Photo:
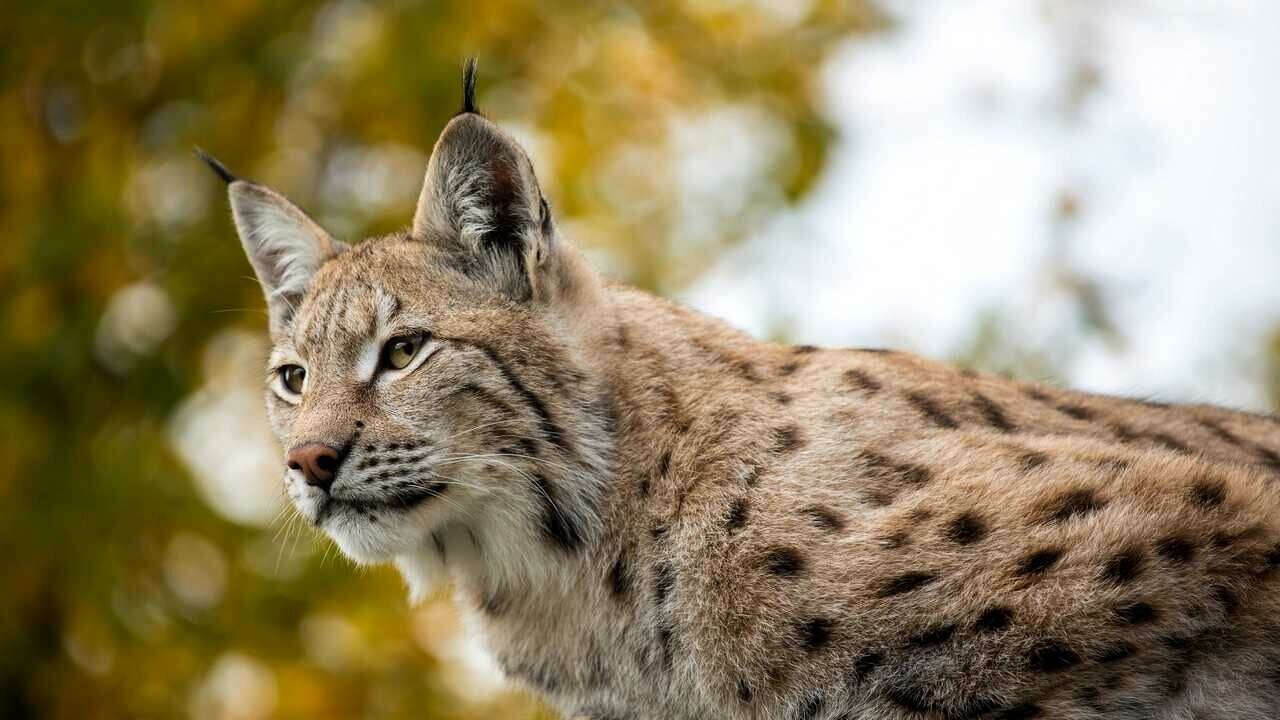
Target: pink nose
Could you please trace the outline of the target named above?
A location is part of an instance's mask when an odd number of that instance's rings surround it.
[[[307,484],[328,491],[336,474],[340,461],[339,452],[331,447],[322,443],[313,442],[301,445],[290,450],[287,456],[287,464],[289,468],[302,472]]]

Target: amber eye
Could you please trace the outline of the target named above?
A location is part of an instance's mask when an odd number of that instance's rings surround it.
[[[383,347],[383,366],[398,370],[405,368],[413,359],[423,344],[423,336],[402,336],[393,338]]]
[[[291,392],[295,394],[301,394],[303,387],[306,374],[305,369],[297,365],[287,365],[280,368],[279,372],[283,385]]]

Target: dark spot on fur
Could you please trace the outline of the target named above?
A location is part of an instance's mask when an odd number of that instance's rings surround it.
[[[804,559],[796,550],[786,547],[775,547],[770,550],[766,557],[766,565],[769,572],[777,577],[795,577],[803,572],[805,565]]]
[[[816,346],[807,344],[794,346],[793,351],[797,354],[807,354],[816,352],[820,349]]]
[[[993,607],[983,612],[978,618],[975,623],[975,628],[980,631],[993,632],[1006,628],[1010,623],[1012,619],[1012,611],[1004,607]]]
[[[883,661],[883,655],[878,652],[867,652],[860,655],[854,662],[854,668],[855,672],[859,678],[863,678],[875,670]]]
[[[1019,456],[1019,465],[1024,472],[1029,472],[1047,463],[1050,458],[1046,453],[1039,451],[1026,451]]]
[[[655,604],[660,605],[664,604],[674,587],[675,583],[675,571],[672,565],[667,562],[660,562],[655,565],[654,589],[653,591]]]
[[[804,649],[813,652],[829,644],[834,624],[830,619],[820,617],[811,619],[800,625],[799,632],[801,644]]]
[[[542,515],[543,530],[553,544],[565,551],[576,551],[584,541],[583,531],[572,517],[566,514],[556,501],[556,491],[541,473],[533,473],[533,480],[536,490],[535,495],[543,506]]]
[[[1118,621],[1123,623],[1132,625],[1149,623],[1156,619],[1157,613],[1154,607],[1147,603],[1140,602],[1119,606],[1114,609],[1114,613]]]
[[[801,512],[809,517],[812,523],[817,527],[833,531],[840,531],[845,527],[846,523],[845,519],[835,511],[829,508],[818,505],[812,505],[802,509]]]
[[[1235,592],[1225,586],[1219,585],[1215,585],[1210,589],[1210,593],[1214,600],[1221,606],[1224,613],[1231,616],[1239,607],[1239,599]]]
[[[933,706],[923,689],[917,686],[910,685],[903,687],[891,687],[885,690],[885,697],[893,703],[913,713],[924,714],[932,710]]]
[[[623,597],[630,591],[630,582],[628,566],[626,556],[622,553],[619,554],[610,568],[608,576],[610,589],[615,597]]]
[[[958,423],[948,414],[938,407],[934,401],[921,393],[907,393],[906,398],[921,414],[928,421],[939,428],[954,429],[958,427]]]
[[[1082,517],[1098,511],[1106,506],[1106,501],[1098,497],[1092,489],[1081,488],[1068,491],[1045,504],[1042,511],[1046,522],[1062,523],[1077,517]]]
[[[1280,471],[1280,454],[1266,447],[1259,445],[1253,448],[1255,453],[1258,457],[1260,462],[1272,471]]]
[[[1114,457],[1112,458],[1099,458],[1094,460],[1098,467],[1113,476],[1119,476],[1128,470],[1132,466],[1132,461],[1127,458]]]
[[[751,704],[753,697],[753,691],[751,685],[744,679],[739,679],[737,686],[737,694],[739,701],[745,704]]]
[[[869,394],[874,394],[883,388],[881,383],[862,370],[856,369],[848,369],[843,374],[844,381],[854,388]]]
[[[1164,447],[1175,452],[1182,453],[1189,453],[1190,449],[1185,443],[1167,434],[1156,432],[1145,434],[1143,437],[1149,441]]]
[[[509,659],[500,657],[497,661],[507,676],[521,680],[546,693],[551,694],[558,692],[561,686],[559,679],[549,668],[534,664],[516,664]]]
[[[743,359],[736,359],[730,363],[730,367],[742,377],[749,382],[757,383],[761,382],[761,379],[750,361]]]
[[[1049,673],[1061,671],[1080,663],[1080,656],[1069,647],[1060,641],[1049,639],[1040,642],[1033,646],[1028,657],[1030,668],[1035,671]]]
[[[1246,443],[1236,435],[1228,430],[1218,422],[1207,419],[1202,419],[1197,422],[1203,427],[1220,440],[1228,444],[1244,447]]]
[[[868,486],[864,493],[871,504],[878,506],[886,505],[892,502],[898,491],[905,486],[910,487],[918,487],[927,483],[932,478],[928,468],[908,463],[898,463],[883,455],[872,452],[859,452],[855,458],[864,464],[868,482],[862,484]]]
[[[1265,554],[1262,561],[1267,565],[1269,569],[1273,569],[1276,567],[1280,567],[1280,544],[1272,546]]]
[[[798,450],[803,444],[803,439],[799,428],[794,425],[789,425],[773,430],[774,442],[774,451],[778,453],[788,453]]]
[[[1031,720],[1041,715],[1041,709],[1036,705],[1027,703],[1023,703],[1003,711],[996,716],[998,720]]]
[[[669,384],[660,383],[653,389],[662,397],[662,415],[666,423],[670,424],[680,435],[688,432],[692,423],[685,411],[679,398]]]
[[[1259,525],[1253,525],[1241,531],[1232,533],[1220,531],[1216,532],[1212,535],[1212,542],[1215,547],[1220,548],[1226,548],[1236,544],[1240,541],[1248,538],[1255,537],[1263,533],[1263,528]]]
[[[898,530],[881,538],[878,542],[887,549],[898,549],[910,543],[910,533],[906,530]]]
[[[931,471],[927,468],[922,466],[906,463],[896,465],[893,469],[897,476],[903,484],[917,487],[928,483],[931,478]]]
[[[1085,421],[1091,420],[1095,417],[1095,413],[1091,409],[1076,405],[1068,404],[1057,405],[1058,410],[1064,414],[1075,419]]]
[[[1038,388],[1034,387],[1026,387],[1023,391],[1026,396],[1034,400],[1041,402],[1047,402],[1052,400],[1051,396]]]
[[[907,644],[914,647],[924,647],[943,643],[950,639],[956,630],[956,625],[952,624],[936,626],[908,639]]]
[[[1193,485],[1189,495],[1191,502],[1205,509],[1211,509],[1220,506],[1225,500],[1226,491],[1223,483],[1207,480],[1200,480]]]
[[[1017,575],[1029,576],[1042,574],[1050,569],[1062,556],[1062,551],[1057,549],[1044,549],[1030,554],[1021,560],[1016,571]]]
[[[896,705],[913,713],[952,720],[975,718],[995,710],[998,705],[991,699],[982,695],[960,696],[940,692],[932,686],[920,685],[895,685],[885,689],[884,694],[886,698]]]
[[[1120,442],[1125,443],[1132,443],[1141,436],[1125,424],[1118,422],[1111,422],[1108,427]]]
[[[1131,548],[1119,553],[1104,564],[1102,571],[1102,578],[1108,581],[1121,584],[1132,582],[1141,574],[1143,567],[1143,554],[1139,549]]]
[[[882,490],[869,490],[864,495],[866,502],[874,507],[883,507],[892,503],[895,496],[895,492]]]
[[[736,355],[732,350],[713,345],[699,338],[695,338],[692,343],[703,353],[749,382],[756,383],[760,382],[761,378],[750,361]]]
[[[659,458],[656,470],[656,475],[661,478],[666,478],[670,470],[671,456],[671,451],[665,451]]]
[[[932,574],[920,572],[910,572],[888,579],[877,593],[881,597],[889,597],[914,591],[935,580],[936,576]]]
[[[770,397],[779,404],[783,405],[787,405],[791,403],[793,399],[788,393],[780,391],[770,392]]]
[[[1161,643],[1175,654],[1166,659],[1164,666],[1167,674],[1164,680],[1165,691],[1170,695],[1179,695],[1185,690],[1190,670],[1198,660],[1202,652],[1199,641],[1195,637],[1170,635],[1161,638]]]
[[[498,617],[504,614],[510,606],[510,598],[491,588],[484,594],[480,604],[482,611],[491,617]]]
[[[657,630],[657,638],[660,650],[661,659],[664,670],[670,671],[673,667],[674,655],[673,651],[674,631],[667,620],[659,623]]]
[[[800,367],[801,363],[797,361],[790,361],[779,367],[778,371],[779,375],[787,376],[794,374]]]
[[[952,520],[948,525],[945,531],[946,537],[953,542],[963,545],[971,544],[981,540],[985,536],[987,531],[983,522],[974,513],[964,513]]]
[[[1156,552],[1162,557],[1172,562],[1180,564],[1187,563],[1193,559],[1195,552],[1195,546],[1188,540],[1181,537],[1174,536],[1160,540],[1155,546]]]
[[[1001,432],[1009,433],[1015,430],[1014,425],[1009,421],[1001,407],[984,394],[975,392],[973,395],[973,399],[987,424]]]
[[[1135,647],[1127,643],[1121,642],[1114,645],[1108,646],[1104,648],[1093,657],[1096,661],[1102,663],[1112,663],[1120,661],[1132,656],[1136,653]]]
[[[737,498],[730,505],[725,525],[727,530],[731,532],[738,530],[746,524],[749,510],[749,501],[745,498]]]

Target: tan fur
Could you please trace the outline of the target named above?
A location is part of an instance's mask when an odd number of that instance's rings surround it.
[[[396,561],[419,596],[449,576],[473,625],[504,670],[568,714],[598,718],[1280,718],[1280,596],[1276,591],[1280,553],[1280,424],[1276,419],[1205,406],[1174,406],[1083,394],[959,370],[903,353],[787,347],[761,343],[684,307],[600,280],[535,208],[541,197],[522,151],[485,120],[463,114],[435,150],[482,175],[451,200],[450,163],[435,160],[413,232],[339,248],[312,278],[304,299],[273,326],[273,361],[305,364],[308,385],[296,406],[269,390],[271,418],[285,448],[317,440],[344,449],[344,461],[329,495],[287,473],[285,483],[300,510],[360,562]],[[428,358],[411,372],[360,377],[361,358],[392,334],[429,331]],[[517,204],[514,255],[485,244],[501,213],[486,215],[485,194],[506,181],[520,186],[494,196]],[[399,506],[399,493],[432,487],[436,496]],[[505,166],[485,166],[483,147],[501,147]],[[469,211],[465,227],[448,214],[454,205]]]

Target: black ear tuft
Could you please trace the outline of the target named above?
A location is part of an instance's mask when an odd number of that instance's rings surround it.
[[[475,100],[475,94],[477,61],[475,57],[468,59],[464,67],[463,84],[463,103],[459,114],[473,113],[478,114],[479,112]]]
[[[194,148],[195,155],[206,163],[215,174],[224,182],[229,185],[234,182],[240,179],[231,172],[221,162],[198,147]]]

